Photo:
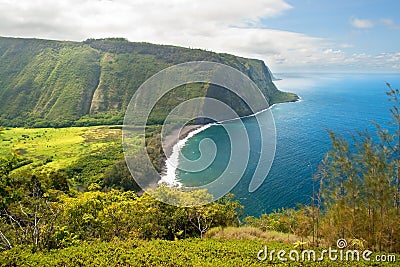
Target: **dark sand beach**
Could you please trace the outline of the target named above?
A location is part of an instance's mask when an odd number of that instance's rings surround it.
[[[189,133],[199,128],[203,127],[203,125],[187,125],[180,129],[173,130],[170,134],[163,138],[163,147],[166,157],[170,157],[172,153],[173,149],[174,146],[181,140],[187,137]]]

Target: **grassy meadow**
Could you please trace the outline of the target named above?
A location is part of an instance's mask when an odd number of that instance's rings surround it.
[[[72,127],[70,128],[34,128],[13,128],[7,129],[2,137],[2,145],[0,148],[0,154],[4,155],[11,152],[14,152],[33,162],[26,167],[36,168],[45,166],[56,170],[72,164],[84,155],[88,154],[106,145],[111,142],[117,142],[121,134],[121,130],[112,130],[102,127]]]
[[[92,182],[100,182],[103,177],[105,171],[110,168],[118,161],[122,160],[123,156],[121,140],[122,131],[119,127],[105,126],[94,126],[92,127],[47,128],[7,128],[0,137],[1,142],[0,151],[0,156],[6,156],[12,153],[17,154],[20,161],[19,166],[15,171],[28,169],[36,171],[65,171],[75,184],[89,184]]]

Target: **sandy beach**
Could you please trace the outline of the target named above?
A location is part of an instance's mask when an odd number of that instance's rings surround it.
[[[170,157],[172,153],[174,145],[178,143],[178,141],[184,139],[191,132],[195,130],[204,126],[205,125],[189,125],[185,126],[181,129],[177,129],[173,131],[163,139],[163,146],[166,157]]]
[[[163,146],[165,157],[163,157],[162,161],[161,179],[160,181],[165,182],[172,185],[177,185],[175,178],[175,169],[169,169],[171,168],[170,164],[167,164],[167,158],[170,160],[173,154],[175,145],[181,140],[185,139],[190,133],[204,126],[205,125],[188,125],[181,129],[177,129],[173,131],[163,139]]]

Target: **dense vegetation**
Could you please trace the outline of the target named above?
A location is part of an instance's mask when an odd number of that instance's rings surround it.
[[[153,194],[158,194],[172,198],[181,198],[182,202],[187,203],[188,207],[176,207],[157,201],[147,193],[139,197],[132,191],[123,192],[116,190],[105,192],[97,191],[101,188],[96,184],[91,184],[88,188],[89,192],[80,193],[69,187],[67,176],[59,172],[42,173],[26,171],[11,173],[17,162],[14,155],[1,160],[0,165],[0,229],[1,245],[3,249],[9,249],[19,245],[28,245],[36,249],[53,249],[78,244],[82,241],[124,239],[134,238],[147,239],[164,239],[171,240],[190,237],[202,236],[209,228],[217,226],[230,226],[239,224],[239,217],[242,207],[228,195],[217,202],[213,202],[204,206],[190,206],[194,203],[203,203],[211,198],[205,191],[194,191],[187,195],[180,194],[178,190],[162,187],[155,188]]]
[[[269,71],[262,61],[242,58],[226,54],[219,54],[202,50],[144,43],[132,43],[120,38],[95,40],[90,39],[81,43],[28,39],[0,38],[0,125],[7,126],[51,127],[85,126],[111,124],[122,124],[123,115],[130,100],[138,87],[152,75],[169,66],[180,63],[191,61],[212,61],[226,64],[240,70],[251,78],[261,89],[271,104],[279,102],[292,101],[297,99],[296,95],[279,91],[274,85]],[[170,108],[170,104],[180,98],[186,99],[188,90],[195,91],[195,94],[207,95],[207,89],[201,86],[193,86],[179,92],[162,103],[160,110]],[[162,119],[165,113],[156,117]]]
[[[94,126],[92,127],[46,128],[6,128],[0,136],[0,155],[8,155],[12,153],[16,162],[14,166],[14,172],[24,170],[31,170],[35,172],[61,172],[66,174],[71,185],[81,191],[87,190],[88,186],[94,183],[104,190],[108,190],[112,188],[125,191],[129,190],[140,191],[140,189],[131,175],[126,165],[122,149],[121,138],[121,127],[115,126]],[[148,126],[146,133],[146,144],[150,158],[157,170],[161,171],[164,155],[161,145],[160,132],[160,126]],[[139,146],[140,140],[134,138],[133,148]],[[137,154],[134,160],[139,161],[144,159]]]
[[[310,219],[303,209],[282,211],[257,218],[246,218],[244,223],[253,227],[240,227],[240,214],[243,207],[229,195],[217,201],[204,206],[186,207],[176,207],[157,201],[147,193],[139,197],[133,192],[123,192],[116,190],[101,193],[95,184],[89,186],[89,192],[79,193],[69,187],[67,177],[57,172],[37,174],[26,172],[10,174],[15,162],[12,157],[2,160],[0,167],[0,190],[1,200],[0,227],[1,251],[0,266],[26,265],[45,266],[113,266],[120,265],[143,266],[233,266],[274,264],[280,266],[369,266],[369,261],[343,261],[333,262],[326,257],[322,262],[310,260],[295,262],[284,262],[275,257],[271,260],[261,261],[257,258],[258,252],[268,246],[269,251],[288,250],[296,249],[300,252],[306,248],[313,247],[313,243],[299,242],[310,237],[306,230],[312,225]],[[188,203],[206,201],[210,196],[205,191],[194,191],[184,199]],[[154,193],[176,197],[182,197],[176,189],[159,187]],[[350,243],[353,249],[364,249],[361,243]],[[315,248],[318,254],[330,244],[327,240],[323,247]],[[398,257],[396,254],[384,254]],[[393,261],[386,264],[391,267]],[[281,232],[270,231],[275,229]]]
[[[23,264],[33,266],[150,266],[220,266],[224,267],[239,266],[323,266],[327,267],[336,266],[396,266],[396,263],[390,262],[344,261],[332,261],[327,258],[323,261],[293,261],[280,261],[276,257],[272,260],[260,261],[257,257],[258,252],[263,249],[266,243],[261,241],[253,240],[218,239],[188,239],[176,241],[157,240],[147,241],[135,240],[107,242],[84,242],[79,246],[74,246],[58,250],[44,251],[33,253],[28,249],[20,247],[1,253],[4,257],[0,259],[0,266],[17,266]],[[293,249],[293,245],[277,242],[268,242],[268,248],[277,252],[282,249],[287,251]],[[371,255],[371,259],[375,258],[375,253]]]
[[[17,128],[5,129],[0,137],[0,155],[8,155],[10,152],[15,154],[18,163],[14,168],[21,170],[33,170],[37,172],[48,172],[61,170],[67,174],[72,185],[80,185],[87,186],[93,183],[97,183],[103,186],[104,178],[109,179],[113,177],[113,167],[123,160],[123,155],[121,147],[121,130],[110,127],[73,127],[60,129],[48,128],[39,128],[33,129]]]

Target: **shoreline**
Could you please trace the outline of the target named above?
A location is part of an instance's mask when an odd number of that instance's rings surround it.
[[[175,173],[176,168],[178,163],[178,159],[179,153],[189,138],[202,131],[209,127],[210,124],[203,125],[187,125],[180,129],[176,129],[174,130],[164,138],[162,145],[164,151],[164,155],[162,159],[162,166],[160,175],[161,177],[157,184],[165,183],[169,186],[181,186],[181,184],[176,180]]]
[[[266,111],[270,109],[272,110],[273,106],[280,104],[301,102],[302,100],[300,96],[296,100],[292,101],[279,103],[275,103],[263,110],[257,112],[253,114],[229,120],[222,121],[218,122],[198,125],[187,125],[180,129],[176,129],[166,136],[163,141],[162,146],[164,150],[164,155],[162,159],[162,166],[160,176],[161,177],[157,184],[166,183],[170,186],[181,186],[181,183],[176,180],[175,173],[176,168],[178,163],[178,159],[179,153],[189,138],[190,138],[204,130],[213,125],[243,118],[255,116],[260,113]]]
[[[205,125],[187,125],[180,129],[176,129],[174,130],[164,138],[162,145],[165,150],[165,155],[168,159],[170,157],[173,151],[173,147],[180,141],[184,139],[188,136],[190,132],[194,131],[204,126]]]

